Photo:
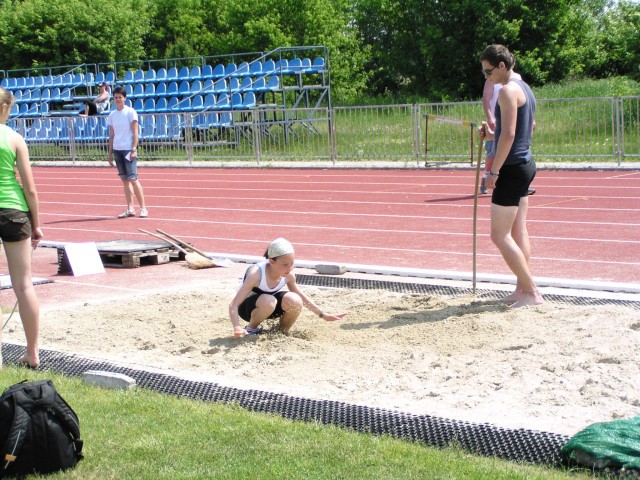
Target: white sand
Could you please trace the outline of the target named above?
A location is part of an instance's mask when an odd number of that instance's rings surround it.
[[[324,322],[305,309],[289,337],[274,333],[234,340],[227,307],[238,285],[236,280],[226,280],[198,290],[141,296],[120,302],[90,303],[78,307],[42,312],[41,348],[164,370],[189,378],[216,382],[225,385],[271,391],[303,397],[332,400],[514,428],[526,428],[570,435],[595,422],[640,415],[640,312],[621,306],[573,306],[549,302],[541,306],[512,310],[495,302],[376,291],[304,288],[327,313],[349,312],[342,322]],[[19,321],[12,321],[5,334],[5,342],[23,343],[24,336]]]

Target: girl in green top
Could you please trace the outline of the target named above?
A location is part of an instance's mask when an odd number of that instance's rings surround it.
[[[13,95],[0,87],[0,238],[3,243],[13,290],[17,298],[27,343],[26,352],[19,363],[35,369],[39,364],[38,346],[39,326],[39,302],[32,282],[31,265],[31,253],[43,236],[40,224],[38,199],[29,159],[29,152],[25,141],[22,136],[6,125],[14,100]],[[16,166],[20,179],[20,183],[16,177]]]

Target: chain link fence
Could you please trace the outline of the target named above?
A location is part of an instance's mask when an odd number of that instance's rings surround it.
[[[469,162],[478,139],[469,123],[478,124],[485,118],[480,102],[416,104],[319,108],[285,108],[272,106],[243,110],[139,115],[141,160],[177,162],[187,165],[203,161],[218,161],[227,164],[242,161],[263,165],[272,162],[324,161],[330,166],[346,161],[354,162],[381,161],[421,165],[425,163]],[[537,161],[572,162],[583,161],[621,164],[640,158],[640,97],[538,99],[533,149]],[[105,117],[72,117],[17,118],[9,123],[27,139],[33,161],[102,161],[106,160],[108,133]],[[426,119],[429,114],[461,122],[429,122],[428,129]]]

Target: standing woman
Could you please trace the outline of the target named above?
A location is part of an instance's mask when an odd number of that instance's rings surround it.
[[[18,363],[33,368],[39,367],[38,339],[39,335],[39,302],[33,285],[31,268],[32,250],[42,238],[43,234],[40,226],[38,198],[30,164],[28,148],[22,136],[6,125],[14,100],[13,95],[0,87],[0,238],[3,243],[13,289],[18,301],[19,311],[27,342],[26,353]],[[20,177],[20,183],[16,177],[16,166]]]
[[[488,139],[494,138],[496,151],[492,167],[486,180],[487,188],[493,189],[491,211],[491,238],[501,253],[508,266],[517,278],[516,290],[502,300],[514,307],[540,304],[544,301],[535,284],[530,269],[530,260],[531,248],[526,223],[528,207],[528,189],[536,174],[536,165],[531,152],[531,140],[535,122],[534,118],[536,101],[531,89],[513,70],[515,59],[506,47],[499,45],[489,45],[480,56],[483,72],[486,79],[502,85],[498,95],[498,100],[495,112],[496,122],[495,131],[484,121],[480,133]]]

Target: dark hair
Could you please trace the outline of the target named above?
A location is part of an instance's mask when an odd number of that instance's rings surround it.
[[[507,70],[511,70],[515,63],[515,58],[505,46],[497,44],[486,46],[480,57],[480,61],[486,61],[495,68],[502,62],[503,62]]]
[[[115,97],[115,95],[119,94],[126,98],[127,94],[125,88],[123,87],[116,87],[113,92],[113,96]]]

